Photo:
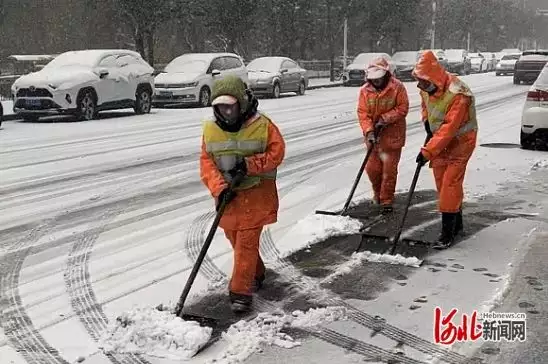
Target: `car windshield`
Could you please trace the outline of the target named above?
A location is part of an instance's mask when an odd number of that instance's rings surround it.
[[[98,57],[94,57],[88,52],[68,52],[62,54],[58,56],[46,65],[43,69],[51,69],[63,67],[68,66],[75,66],[94,67]]]
[[[362,65],[366,65],[376,58],[381,56],[381,54],[379,53],[365,53],[357,56],[352,63]]]
[[[205,73],[207,69],[209,63],[207,60],[200,58],[196,58],[195,56],[185,55],[176,58],[169,63],[163,70],[167,73],[186,73],[184,72],[193,73]]]
[[[415,63],[417,59],[417,52],[413,51],[406,51],[402,52],[397,52],[393,55],[392,60],[395,62],[402,62]]]
[[[520,55],[506,55],[502,57],[501,60],[518,60],[520,57]]]
[[[278,72],[280,69],[281,59],[277,58],[267,57],[259,58],[254,60],[247,65],[247,69],[250,71],[254,71],[258,72],[262,71],[271,72]]]
[[[445,52],[448,59],[453,60],[459,60],[463,58],[463,51],[461,50],[448,50]]]

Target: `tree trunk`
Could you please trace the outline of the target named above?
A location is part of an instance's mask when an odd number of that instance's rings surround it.
[[[136,51],[141,54],[141,55],[145,60],[146,58],[145,49],[144,38],[143,33],[139,27],[137,26],[135,29],[134,35]]]
[[[154,31],[155,30],[151,29],[147,30],[146,34],[147,52],[147,60],[149,64],[153,67],[154,65]]]

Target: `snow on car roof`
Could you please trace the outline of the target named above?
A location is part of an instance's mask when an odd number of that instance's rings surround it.
[[[184,56],[190,59],[211,60],[217,57],[231,56],[240,58],[237,54],[231,53],[186,53],[176,57],[178,58]]]
[[[117,55],[130,54],[141,59],[141,55],[137,52],[131,50],[117,49],[95,49],[93,50],[81,50],[64,52],[51,61],[46,67],[50,68],[54,67],[70,65],[78,65],[91,67],[95,65],[103,58],[109,55]]]

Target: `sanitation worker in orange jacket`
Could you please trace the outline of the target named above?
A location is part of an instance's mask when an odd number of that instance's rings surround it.
[[[244,82],[239,78],[231,76],[215,83],[212,92],[214,119],[204,122],[202,146],[200,161],[201,179],[216,200],[216,205],[225,198],[227,203],[220,225],[234,250],[234,262],[232,276],[229,287],[229,292],[232,308],[236,312],[243,312],[250,309],[252,302],[252,288],[260,289],[265,277],[265,268],[259,253],[260,236],[264,225],[276,223],[279,205],[276,181],[277,168],[281,163],[285,154],[285,142],[278,128],[268,117],[257,111],[258,102],[246,88]],[[230,183],[237,174],[245,177],[240,185],[233,191],[228,188]]]
[[[417,163],[425,165],[429,160],[434,175],[439,196],[439,210],[442,214],[442,232],[435,247],[442,249],[452,245],[457,235],[463,232],[462,212],[463,192],[463,183],[468,162],[472,155],[476,145],[478,125],[476,117],[475,98],[469,87],[458,78],[445,71],[431,51],[427,51],[419,60],[413,72],[413,76],[417,79],[422,99],[422,118],[427,132],[431,138],[421,150],[417,158]]]
[[[409,107],[408,95],[405,86],[390,73],[388,62],[381,57],[371,62],[367,69],[367,82],[359,91],[358,114],[359,120],[366,142],[367,148],[374,148],[366,167],[367,173],[372,184],[375,203],[382,205],[382,212],[386,214],[393,211],[392,207],[397,180],[398,168],[402,150],[406,139],[406,118]]]

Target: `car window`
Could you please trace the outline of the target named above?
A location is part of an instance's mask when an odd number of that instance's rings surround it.
[[[136,63],[133,57],[129,55],[121,55],[116,58],[116,63],[118,67],[125,67],[132,64],[136,64]]]
[[[224,59],[224,63],[225,69],[233,69],[242,67],[242,63],[238,58],[232,57],[223,57]]]
[[[282,68],[292,69],[296,69],[299,68],[297,64],[295,62],[288,60],[287,60],[282,63]]]
[[[210,69],[210,71],[214,70],[218,70],[221,71],[225,69],[224,62],[224,57],[220,57],[215,59],[211,62]]]
[[[116,56],[112,55],[111,55],[102,59],[99,64],[99,67],[118,67]]]

